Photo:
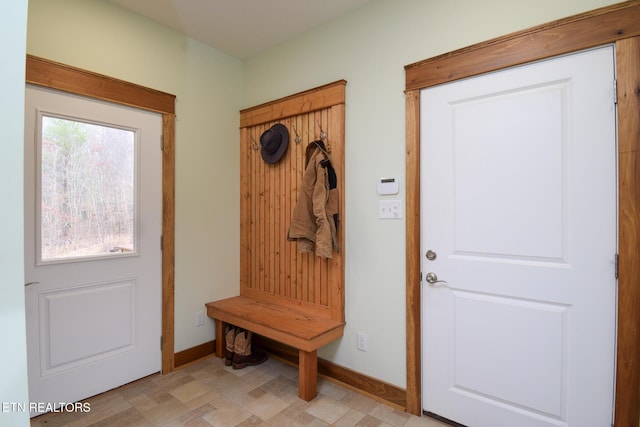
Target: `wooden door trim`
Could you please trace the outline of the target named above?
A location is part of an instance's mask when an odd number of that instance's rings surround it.
[[[421,375],[420,294],[421,290],[420,265],[420,90],[435,85],[559,55],[608,44],[615,44],[618,93],[618,126],[619,186],[618,216],[619,232],[618,329],[615,417],[615,426],[638,427],[640,418],[640,261],[638,257],[640,250],[640,122],[636,114],[640,109],[640,0],[632,0],[581,14],[508,35],[406,66],[406,173],[407,177],[406,228],[406,257],[407,400],[406,411],[416,415],[421,413]]]
[[[615,42],[622,39],[640,35],[640,1],[632,0],[559,20],[497,38],[405,66],[406,91],[424,89],[435,85],[534,61],[593,47]]]
[[[163,247],[162,258],[162,372],[165,374],[175,370],[174,336],[174,283],[175,201],[175,95],[162,92],[117,79],[27,54],[26,63],[26,83],[64,91],[70,93],[160,113],[162,113],[163,135],[162,176],[162,198],[163,202],[162,223]]]

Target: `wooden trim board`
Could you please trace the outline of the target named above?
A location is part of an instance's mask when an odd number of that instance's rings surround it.
[[[267,123],[271,121],[278,120],[293,116],[320,110],[344,103],[345,98],[346,84],[345,79],[334,82],[276,100],[264,104],[241,110],[240,128],[245,128]]]
[[[175,114],[175,96],[173,95],[114,78],[27,54],[26,82],[59,90],[147,110],[170,114]]]
[[[456,80],[505,68],[576,51],[615,42],[622,39],[640,35],[640,3],[634,0],[598,9],[514,33],[405,66],[406,91],[421,89]]]
[[[206,358],[215,355],[216,349],[216,340],[212,340],[190,348],[175,353],[175,369],[177,369]]]
[[[616,42],[616,62],[618,77],[618,121],[619,203],[618,210],[619,242],[618,323],[616,395],[615,408],[616,426],[638,426],[640,422],[640,118],[640,37],[634,37]]]
[[[348,388],[400,409],[405,409],[405,390],[399,387],[392,385],[341,366],[322,358],[318,358],[318,373],[320,376],[345,386]],[[254,335],[254,341],[256,345],[278,359],[294,366],[298,366],[298,351],[290,347],[283,344],[258,335]]]

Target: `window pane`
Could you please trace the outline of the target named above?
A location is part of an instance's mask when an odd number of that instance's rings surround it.
[[[42,115],[41,151],[40,210],[41,261],[46,261],[82,257],[88,257],[123,254],[135,250],[135,229],[134,225],[135,211],[135,132],[122,129],[56,117]]]

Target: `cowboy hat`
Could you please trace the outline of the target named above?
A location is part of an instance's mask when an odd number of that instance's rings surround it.
[[[260,137],[261,153],[263,160],[267,163],[272,164],[279,161],[286,151],[289,141],[289,134],[288,129],[284,125],[277,123],[263,133]]]

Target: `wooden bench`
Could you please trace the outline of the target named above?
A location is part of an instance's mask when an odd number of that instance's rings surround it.
[[[317,316],[313,316],[278,305],[240,296],[218,301],[207,303],[207,313],[209,317],[216,319],[216,356],[224,357],[225,327],[229,324],[237,326],[298,349],[299,355],[299,397],[304,400],[309,401],[317,395],[317,349],[343,336],[344,323]]]
[[[287,241],[288,230],[301,185],[305,164],[305,153],[308,143],[323,138],[338,179],[340,225],[337,234],[338,243],[344,249],[344,130],[346,82],[342,80],[240,112],[240,176],[241,184],[240,219],[240,296],[206,303],[207,315],[216,320],[216,355],[224,358],[225,342],[224,330],[228,324],[248,330],[297,349],[299,353],[299,398],[309,401],[317,395],[317,352],[319,348],[341,337],[345,326],[344,301],[344,251],[334,252],[331,259],[317,257],[313,254],[298,254],[296,242]],[[276,123],[282,123],[289,131],[289,146],[283,157],[275,164],[265,164],[256,145],[262,133]]]

